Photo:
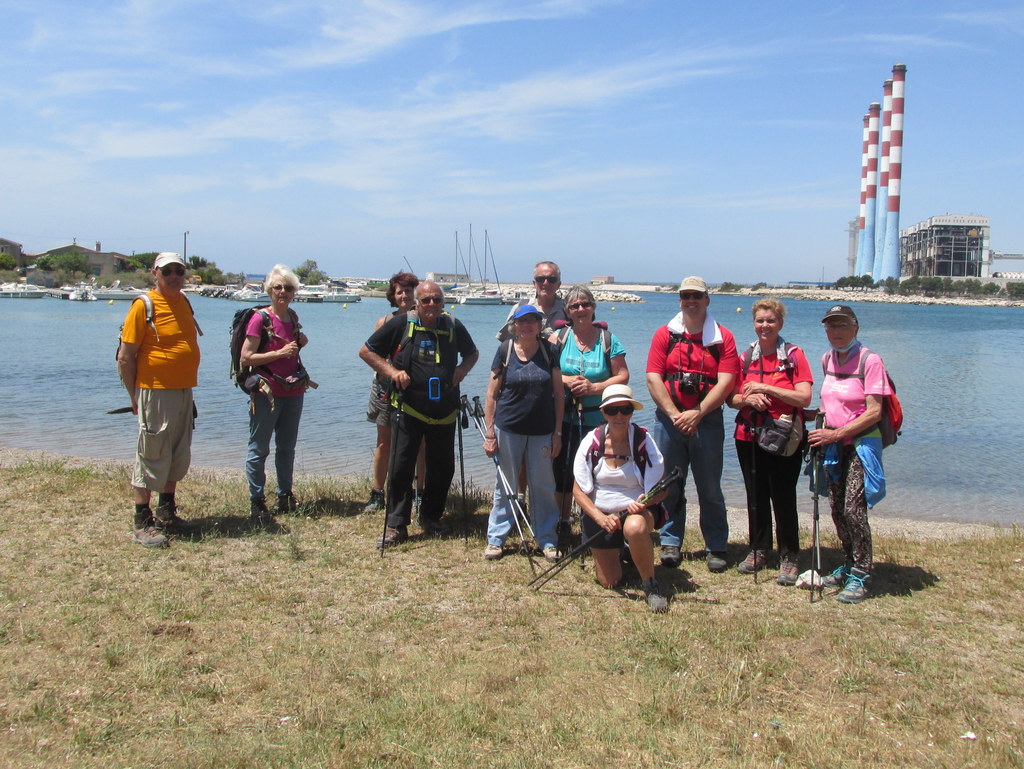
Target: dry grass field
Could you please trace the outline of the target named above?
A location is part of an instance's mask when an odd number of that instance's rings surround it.
[[[808,601],[810,593],[729,572],[714,576],[696,559],[658,575],[674,591],[668,615],[651,615],[643,604],[635,574],[622,593],[603,591],[594,582],[590,564],[572,565],[538,593],[526,588],[532,568],[521,554],[491,564],[481,560],[487,493],[473,494],[471,531],[445,539],[414,538],[382,557],[374,546],[383,518],[360,513],[366,482],[306,477],[296,493],[308,503],[276,532],[254,532],[247,524],[247,495],[241,475],[194,471],[178,492],[183,515],[204,520],[205,536],[151,552],[130,543],[127,468],[37,457],[0,464],[0,721],[0,765],[7,767],[863,767],[1024,767],[1024,536],[1016,529],[960,537],[877,533],[877,595],[860,606]],[[825,565],[837,563],[836,542],[829,522],[824,523]],[[736,531],[731,556],[743,557],[742,531]],[[452,497],[458,522],[462,497]],[[691,532],[685,546],[699,548]]]

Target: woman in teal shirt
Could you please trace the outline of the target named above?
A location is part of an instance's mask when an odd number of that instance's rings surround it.
[[[555,334],[549,338],[559,351],[559,362],[566,399],[562,431],[564,448],[554,461],[554,472],[561,516],[560,527],[567,527],[572,497],[572,460],[580,444],[581,437],[605,421],[600,410],[601,396],[607,386],[618,384],[628,384],[629,373],[625,359],[625,350],[618,338],[608,330],[607,324],[595,321],[596,301],[592,292],[586,286],[576,285],[569,289],[563,300],[570,319],[569,324],[555,329]]]

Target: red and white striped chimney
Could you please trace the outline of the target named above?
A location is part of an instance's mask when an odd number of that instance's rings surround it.
[[[877,274],[881,268],[881,259],[883,251],[886,227],[887,195],[890,160],[889,154],[890,146],[892,99],[892,79],[886,79],[883,85],[883,93],[879,164],[879,177],[876,198],[875,264],[872,273]]]
[[[870,115],[866,113],[863,117],[862,171],[861,176],[858,230],[858,239],[855,270],[854,274],[859,276],[864,274],[865,229],[868,162],[869,140],[869,123]]]
[[[864,240],[865,244],[864,259],[864,266],[865,274],[873,274],[873,269],[875,258],[876,201],[879,140],[879,126],[880,104],[874,101],[869,108],[869,126],[867,178],[865,202],[865,219]]]
[[[889,277],[900,278],[900,249],[899,224],[902,166],[902,155],[904,124],[906,64],[898,63],[893,66],[892,103],[892,119],[890,137],[888,190],[887,195],[886,234],[883,256],[881,276],[876,276],[876,281]]]

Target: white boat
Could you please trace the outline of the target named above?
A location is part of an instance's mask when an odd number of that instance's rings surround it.
[[[12,283],[0,284],[0,298],[11,298],[34,299],[45,297],[46,293],[44,289],[32,284]]]
[[[343,290],[337,287],[322,284],[303,286],[296,292],[295,301],[311,303],[340,303],[359,302],[362,298],[361,294],[355,292]]]
[[[323,302],[338,303],[349,303],[360,302],[362,299],[362,295],[351,291],[346,291],[334,288],[323,294],[321,298]]]
[[[489,239],[486,229],[483,264],[481,269],[479,262],[479,258],[476,253],[472,233],[472,226],[470,225],[468,253],[470,264],[468,268],[463,258],[463,266],[470,281],[468,286],[456,288],[449,295],[452,300],[464,305],[500,305],[504,303],[500,291],[500,284],[497,279],[496,270],[493,259],[493,254],[490,249]],[[488,256],[494,269],[497,288],[488,288],[487,281],[487,268]],[[471,275],[471,266],[475,256],[481,279],[477,285],[473,283]],[[458,263],[462,256],[458,241],[458,234],[456,231],[456,274],[458,274]]]
[[[145,292],[141,289],[129,287],[121,288],[119,280],[115,280],[109,287],[100,287],[92,289],[92,293],[95,299],[103,301],[116,300],[132,300]]]
[[[259,291],[246,287],[236,292],[228,297],[230,300],[254,303],[270,303],[269,297],[265,291]]]
[[[66,299],[73,301],[97,301],[93,291],[93,285],[86,283],[80,283],[74,286],[63,286],[61,289],[62,292],[66,292]]]

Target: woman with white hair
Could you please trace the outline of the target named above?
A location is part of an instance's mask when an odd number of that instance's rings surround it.
[[[259,526],[274,525],[274,520],[266,505],[264,488],[266,483],[265,465],[270,449],[271,435],[275,437],[275,463],[277,478],[277,513],[281,514],[295,510],[295,500],[292,490],[294,456],[305,391],[309,385],[309,378],[302,365],[299,352],[308,341],[294,312],[290,305],[299,286],[298,277],[286,265],[277,264],[266,276],[264,287],[271,300],[270,307],[260,308],[250,316],[240,356],[240,364],[251,368],[262,381],[252,390],[250,408],[250,437],[246,462],[246,475],[250,491],[251,519]]]

